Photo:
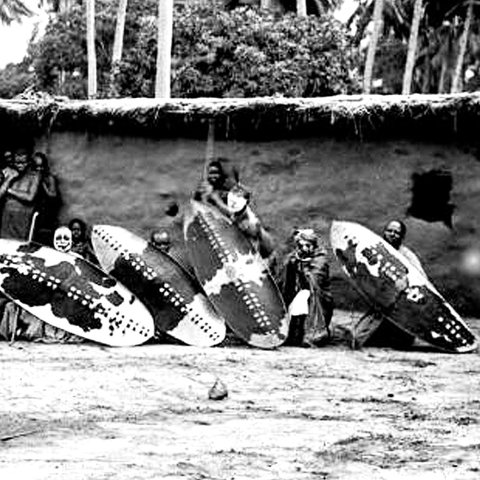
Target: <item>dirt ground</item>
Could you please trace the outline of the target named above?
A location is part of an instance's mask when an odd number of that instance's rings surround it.
[[[0,346],[0,436],[0,478],[7,479],[218,479],[390,479],[480,479],[480,388],[480,354],[447,355],[419,347],[412,351],[369,348],[351,352],[344,343],[317,349],[283,348],[273,352],[241,347],[203,349],[174,345],[149,345],[126,349],[107,348],[92,344],[64,345],[3,342]],[[207,392],[217,376],[228,386],[229,397],[221,401],[208,400]],[[338,311],[334,320],[338,329],[349,322],[353,315]],[[479,333],[480,320],[468,323]]]

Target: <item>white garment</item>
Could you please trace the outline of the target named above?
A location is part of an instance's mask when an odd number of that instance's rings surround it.
[[[309,305],[308,301],[310,296],[310,290],[300,290],[292,301],[289,306],[289,312],[290,316],[308,315],[309,311]]]

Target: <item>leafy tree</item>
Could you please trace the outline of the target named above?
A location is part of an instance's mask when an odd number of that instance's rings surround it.
[[[50,93],[68,96],[72,98],[87,98],[87,52],[85,10],[83,6],[76,3],[67,10],[61,11],[50,19],[43,37],[30,45],[28,55],[36,74],[37,88]],[[96,0],[96,14],[95,18],[96,36],[95,41],[97,58],[98,78],[98,96],[105,96],[109,86],[117,4],[108,0]],[[124,41],[126,48],[135,48],[138,32],[144,19],[155,15],[156,0],[130,0],[129,14],[126,18]]]
[[[300,18],[291,13],[279,18],[270,13],[248,8],[239,8],[229,12],[211,5],[195,4],[176,12],[174,26],[172,96],[181,97],[215,96],[238,97],[262,96],[279,94],[289,96],[319,96],[357,91],[358,85],[354,74],[355,56],[342,25],[328,16]],[[139,37],[138,49],[130,50],[130,56],[126,55],[119,81],[121,85],[120,90],[130,96],[151,96],[154,67],[152,63],[156,46],[152,24],[146,23]]]
[[[401,74],[405,67],[407,55],[407,46],[401,40],[394,38],[388,38],[384,39],[380,39],[377,48],[375,59],[374,74],[373,79],[381,79],[381,85],[371,89],[376,93],[387,94],[398,94],[402,89],[402,76]]]
[[[29,71],[28,64],[23,63],[19,64],[11,64],[13,63],[7,65],[4,69],[0,71],[0,98],[12,98],[23,92],[34,83],[34,77],[33,72]]]
[[[174,14],[172,61],[172,97],[218,96],[243,97],[281,94],[288,96],[317,96],[357,92],[356,57],[343,25],[327,15],[299,18],[293,13],[278,18],[271,13],[255,9],[239,8],[229,12],[220,5],[202,2],[176,7]],[[74,98],[86,98],[86,51],[84,14],[81,8],[73,6],[68,13],[60,14],[52,19],[43,38],[31,48],[39,88],[57,94],[67,95]],[[125,26],[124,53],[115,82],[116,92],[122,96],[154,96],[157,49],[156,0],[131,0]],[[112,46],[115,27],[116,4],[105,0],[97,0],[96,31],[97,60],[99,75],[99,96],[107,96],[110,76]]]

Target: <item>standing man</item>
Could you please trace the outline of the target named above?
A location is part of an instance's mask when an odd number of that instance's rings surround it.
[[[277,272],[276,276],[280,290],[288,307],[291,318],[289,333],[285,345],[311,347],[323,345],[330,339],[329,326],[332,318],[334,306],[333,297],[330,290],[329,266],[325,249],[321,247],[319,238],[312,228],[293,230],[293,250],[287,253],[285,257],[278,267],[275,263],[275,257],[271,263],[272,268]]]
[[[3,176],[2,182],[0,188],[0,196],[3,200],[3,206],[1,214],[0,238],[7,238],[23,240],[27,240],[29,236],[33,215],[36,209],[36,204],[41,182],[41,174],[32,167],[30,157],[30,152],[25,147],[16,151],[13,158],[13,163],[12,167],[7,166],[2,172]]]
[[[43,152],[37,152],[32,156],[33,169],[37,172],[41,179],[39,191],[36,202],[36,207],[38,214],[35,224],[33,239],[37,242],[46,245],[50,244],[54,232],[58,225],[58,214],[61,204],[61,199],[56,176],[50,170],[48,158]]]

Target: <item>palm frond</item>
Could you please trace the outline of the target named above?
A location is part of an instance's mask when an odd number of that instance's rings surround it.
[[[27,17],[33,14],[32,10],[28,7],[25,4],[22,0],[0,0],[0,23],[7,25],[9,25],[14,22],[18,22],[22,20],[23,17]]]

